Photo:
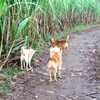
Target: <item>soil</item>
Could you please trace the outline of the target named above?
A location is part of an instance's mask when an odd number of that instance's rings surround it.
[[[14,88],[11,90],[9,92],[6,96],[2,96],[0,99],[1,100],[100,100],[100,27],[99,27],[85,31],[73,33],[70,34],[69,41],[69,48],[67,52],[68,53],[63,53],[62,67],[61,74],[62,78],[57,81],[58,82],[52,81],[54,82],[49,82],[49,76],[47,70],[46,61],[49,54],[49,48],[42,54],[38,64],[39,66],[35,68],[34,68],[33,72],[25,72],[17,77],[17,81]]]

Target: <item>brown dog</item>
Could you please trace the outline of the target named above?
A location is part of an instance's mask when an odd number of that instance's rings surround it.
[[[50,76],[50,80],[48,81],[52,81],[52,77],[51,74],[54,69],[54,80],[57,81],[56,75],[58,70],[58,77],[61,77],[60,73],[61,69],[62,61],[62,50],[61,52],[60,48],[56,47],[53,48],[50,48],[50,56],[48,58],[47,63],[48,71]]]
[[[58,41],[53,38],[50,40],[52,47],[58,46],[56,47],[58,47],[64,51],[66,49],[68,49],[68,44],[69,34],[66,39],[67,40],[59,41]]]

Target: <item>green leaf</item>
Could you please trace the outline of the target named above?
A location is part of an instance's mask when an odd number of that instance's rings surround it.
[[[3,12],[4,7],[6,3],[6,0],[0,0],[0,18]]]
[[[24,27],[26,26],[30,19],[30,18],[31,17],[27,18],[21,22],[18,28],[17,33],[15,36],[16,40],[17,39],[21,32]]]

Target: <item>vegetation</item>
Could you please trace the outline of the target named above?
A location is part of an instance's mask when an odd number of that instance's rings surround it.
[[[18,76],[21,72],[22,71],[18,68],[12,68],[14,69],[8,68],[3,68],[1,72],[0,70],[0,74],[3,74],[4,79],[0,80],[0,94],[2,94],[7,93],[10,88],[11,90],[14,85],[16,80],[17,74]]]
[[[19,57],[19,51],[21,46],[25,44],[25,37],[28,36],[27,39],[27,45],[39,50],[39,48],[43,48],[45,41],[46,40],[50,39],[49,35],[50,36],[52,37],[56,32],[56,34],[78,25],[84,25],[98,23],[100,22],[100,1],[98,0],[53,0],[0,0],[0,34],[0,56],[1,68],[10,64],[11,65],[13,64],[14,66],[18,65]]]
[[[51,37],[56,35],[61,36],[67,35],[70,32],[74,30],[78,30],[81,29],[86,28],[85,25],[89,25],[96,24],[100,23],[100,1],[98,0],[0,0],[0,70],[1,70],[3,66],[12,66],[12,67],[16,66],[20,66],[19,63],[19,57],[20,53],[19,51],[21,47],[21,46],[26,45],[28,46],[37,49],[39,53],[40,51],[40,50],[44,48],[44,44],[49,41]],[[11,73],[10,75],[6,75],[9,81],[0,81],[0,92],[4,92],[11,88],[12,86],[10,82],[12,81],[12,76],[14,73],[17,74],[15,69],[14,68],[12,72],[12,69],[4,69],[0,72],[4,74],[7,72],[7,73]],[[17,71],[19,71],[18,68]],[[27,39],[26,37],[27,35]]]

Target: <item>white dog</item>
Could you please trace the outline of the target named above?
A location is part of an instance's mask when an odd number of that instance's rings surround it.
[[[31,61],[33,54],[37,51],[30,48],[31,49],[25,49],[25,47],[21,47],[21,58],[20,56],[21,64],[21,69],[24,69],[25,68],[25,63],[26,65],[26,69],[27,71],[33,68],[31,66]],[[29,64],[29,68],[28,70],[28,66]],[[24,68],[23,67],[24,65]]]

